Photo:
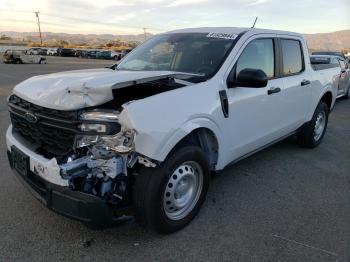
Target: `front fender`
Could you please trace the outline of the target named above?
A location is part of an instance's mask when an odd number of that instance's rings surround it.
[[[222,165],[220,156],[222,156],[222,150],[224,150],[224,145],[222,145],[222,141],[220,139],[222,136],[222,132],[217,124],[210,118],[201,116],[189,120],[179,127],[175,129],[170,132],[162,134],[158,132],[153,134],[139,132],[135,139],[136,151],[139,153],[157,161],[162,162],[164,161],[172,149],[185,137],[193,131],[199,128],[205,128],[210,130],[216,136],[219,148],[218,157],[218,161],[216,167],[218,169],[220,169]]]

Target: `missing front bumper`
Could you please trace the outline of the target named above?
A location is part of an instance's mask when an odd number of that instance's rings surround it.
[[[126,207],[118,208],[108,205],[102,200],[95,196],[76,191],[72,191],[69,187],[61,186],[49,182],[29,170],[26,174],[22,174],[17,171],[18,170],[12,169],[18,179],[24,184],[35,197],[48,208],[64,216],[80,221],[97,228],[109,227],[126,219],[133,214],[132,207]],[[13,167],[13,155],[9,150],[7,153],[11,168]]]

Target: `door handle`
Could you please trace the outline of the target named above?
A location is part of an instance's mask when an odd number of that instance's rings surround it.
[[[308,80],[304,80],[301,82],[301,86],[309,85],[311,82]]]
[[[269,90],[268,91],[268,95],[269,95],[280,92],[282,90],[278,87],[274,87]]]

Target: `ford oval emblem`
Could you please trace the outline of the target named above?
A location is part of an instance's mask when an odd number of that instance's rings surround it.
[[[27,121],[27,122],[31,123],[35,123],[39,120],[38,119],[33,113],[27,112],[26,112],[24,116]]]

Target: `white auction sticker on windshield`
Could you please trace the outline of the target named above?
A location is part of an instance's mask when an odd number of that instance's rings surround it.
[[[225,39],[232,40],[236,39],[238,35],[237,34],[221,33],[216,33],[212,32],[210,33],[206,36],[212,38],[216,38]]]

